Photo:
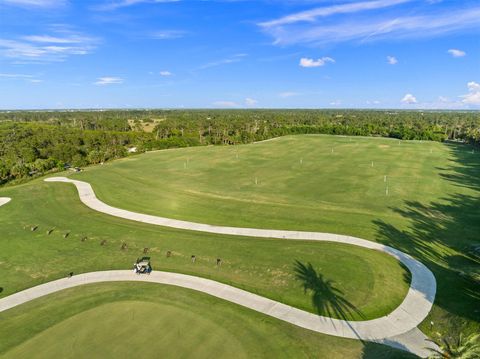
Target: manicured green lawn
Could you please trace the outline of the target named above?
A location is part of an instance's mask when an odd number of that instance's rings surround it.
[[[213,224],[267,228],[312,230],[353,235],[387,244],[411,254],[428,266],[436,275],[438,282],[436,305],[422,329],[426,331],[474,332],[480,330],[480,259],[473,254],[473,248],[480,245],[480,151],[465,145],[415,141],[400,141],[392,139],[312,135],[308,136],[289,136],[261,143],[240,146],[191,148],[150,153],[95,167],[69,177],[90,181],[99,198],[112,205],[141,212]],[[430,329],[430,321],[437,323]]]
[[[64,276],[71,271],[75,273],[112,269],[130,269],[137,257],[143,256],[143,249],[148,247],[154,269],[187,273],[214,279],[311,311],[316,312],[309,293],[305,294],[301,283],[295,279],[293,262],[312,263],[317,271],[327,279],[333,280],[338,288],[344,293],[344,297],[360,310],[366,318],[373,318],[388,314],[401,303],[408,289],[408,279],[403,278],[407,272],[394,258],[379,252],[342,244],[276,240],[227,236],[169,229],[115,218],[91,210],[80,202],[74,185],[36,181],[22,186],[13,187],[0,192],[13,198],[11,202],[0,208],[0,287],[4,288],[1,297],[40,283]],[[222,266],[216,267],[216,258],[222,258]],[[198,258],[194,264],[189,260],[193,253]],[[166,258],[166,251],[172,251],[172,258]],[[352,318],[361,319],[358,314],[352,313]],[[30,231],[33,225],[39,226],[36,231]],[[127,249],[121,249],[123,243],[127,243]],[[55,228],[49,236],[46,231]],[[69,231],[69,237],[62,238]]]
[[[203,294],[175,287],[140,283],[110,283],[84,286],[60,292],[34,301],[0,314],[0,357],[5,358],[94,358],[132,358],[136,357],[161,358],[210,358],[214,357],[237,358],[312,358],[324,357],[335,358],[406,358],[408,354],[380,345],[332,337],[312,332]]]
[[[67,173],[70,177],[91,182],[99,198],[112,205],[141,212],[213,224],[269,228],[313,230],[353,235],[387,244],[411,254],[427,265],[436,274],[438,289],[434,309],[421,327],[426,332],[472,332],[480,330],[480,262],[471,249],[479,244],[480,222],[480,155],[467,146],[424,142],[399,142],[391,139],[320,136],[288,136],[277,140],[244,146],[191,148],[150,153],[91,168],[80,174]],[[347,299],[363,312],[365,319],[387,314],[401,302],[408,287],[408,276],[403,268],[390,256],[348,245],[232,237],[168,229],[121,220],[92,211],[80,204],[74,185],[36,181],[24,185],[0,189],[0,196],[12,196],[12,202],[0,208],[0,287],[4,288],[0,296],[75,272],[128,268],[145,247],[150,248],[154,268],[193,274],[218,280],[311,311],[315,309],[292,272],[294,260],[310,263],[327,279],[332,279]],[[222,258],[223,264],[219,269],[215,265],[216,258]],[[194,265],[189,259],[193,253],[198,257]],[[173,258],[164,257],[167,250],[173,251]],[[39,225],[36,231],[30,231],[30,225]],[[128,249],[120,250],[122,243],[127,243]],[[54,227],[53,233],[47,236],[46,231]],[[71,230],[68,239],[61,235]]]
[[[85,172],[68,176],[90,182],[99,198],[114,206],[156,215],[205,223],[247,227],[315,230],[349,234],[353,231],[368,236],[373,228],[372,219],[398,220],[401,216],[395,213],[394,208],[403,208],[405,200],[433,201],[452,190],[452,186],[437,175],[440,167],[448,166],[449,148],[439,143],[427,142],[400,142],[392,139],[343,137],[313,135],[309,136],[289,136],[261,143],[238,146],[215,146],[153,152],[89,168]]]

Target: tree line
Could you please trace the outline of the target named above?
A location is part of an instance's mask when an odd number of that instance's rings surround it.
[[[134,148],[139,152],[176,147],[211,145],[228,145],[248,143],[291,134],[324,134],[358,136],[378,136],[396,138],[405,140],[460,141],[480,146],[480,113],[473,111],[439,111],[357,110],[109,110],[105,111],[12,111],[0,112],[0,184],[26,179],[52,171],[62,170],[68,166],[83,166],[100,163],[129,155],[129,149]],[[144,123],[152,124],[147,132],[144,128]]]

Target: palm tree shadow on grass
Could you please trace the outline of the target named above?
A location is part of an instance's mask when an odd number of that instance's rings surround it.
[[[311,292],[312,298],[312,303],[319,315],[326,316],[333,318],[338,318],[344,320],[349,320],[353,318],[355,313],[363,319],[364,317],[363,313],[344,297],[344,293],[334,286],[334,281],[325,279],[322,274],[318,273],[313,267],[311,263],[305,264],[297,260],[296,259],[294,266],[295,275],[296,279],[302,282],[304,293]]]
[[[413,358],[418,358],[413,354],[407,352],[410,350],[400,343],[392,341],[381,343],[369,342],[360,337],[356,331],[348,321],[353,319],[355,314],[362,319],[366,319],[363,313],[344,297],[343,292],[334,286],[334,281],[326,279],[314,269],[311,263],[304,264],[296,259],[294,266],[295,276],[297,280],[301,281],[305,293],[311,292],[312,296],[312,302],[319,315],[326,316],[332,318],[338,318],[347,322],[347,324],[363,345],[361,356],[363,358]],[[392,347],[386,347],[382,344],[386,344]],[[406,280],[411,280],[407,275]]]
[[[437,279],[437,289],[434,306],[444,310],[444,315],[435,310],[431,315],[438,315],[436,321],[441,322],[442,328],[453,335],[457,335],[467,327],[467,332],[478,330],[480,294],[480,243],[478,233],[480,233],[480,157],[476,154],[471,153],[473,147],[457,144],[447,144],[449,165],[441,168],[437,167],[443,183],[450,185],[441,197],[431,201],[405,200],[401,205],[388,208],[395,214],[401,217],[405,224],[394,224],[379,218],[372,221],[377,229],[376,241],[395,248],[411,255],[428,267]],[[448,320],[447,312],[463,320]],[[468,320],[471,324],[465,324],[464,319]]]
[[[316,271],[311,263],[305,264],[297,260],[294,263],[295,278],[301,282],[305,293],[311,292],[312,298],[312,303],[317,311],[318,315],[325,316],[332,318],[338,318],[345,321],[352,331],[363,344],[362,358],[416,358],[415,354],[407,353],[409,351],[406,347],[399,343],[387,344],[393,347],[387,348],[382,344],[366,341],[358,335],[358,334],[348,321],[353,319],[355,314],[365,320],[364,314],[345,298],[343,292],[334,286],[334,281],[325,279],[322,274]],[[408,274],[406,280],[410,281]]]

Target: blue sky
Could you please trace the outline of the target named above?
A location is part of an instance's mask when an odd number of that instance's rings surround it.
[[[255,1],[223,0],[0,0],[0,109],[52,108],[237,108],[329,108],[480,109],[480,0],[261,0]]]

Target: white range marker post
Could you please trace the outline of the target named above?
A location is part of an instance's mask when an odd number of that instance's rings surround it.
[[[187,162],[184,162],[184,169],[188,168],[187,167]]]
[[[331,151],[332,155],[334,153],[334,149],[332,147]]]
[[[259,178],[255,177],[255,185],[259,184],[258,183],[258,179]]]
[[[372,161],[371,163],[371,167],[374,167],[374,162]]]
[[[300,163],[302,166],[303,162],[303,158],[300,159]]]
[[[384,178],[384,182],[385,184],[387,180],[387,176],[385,174]]]
[[[390,195],[389,194],[389,188],[387,185],[386,190],[386,196]]]

